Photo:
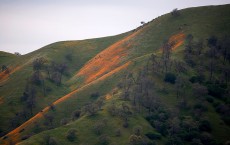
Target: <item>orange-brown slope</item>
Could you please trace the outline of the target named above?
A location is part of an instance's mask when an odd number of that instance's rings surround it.
[[[13,67],[9,68],[6,70],[0,73],[0,82],[2,82],[8,79],[10,75],[21,69],[21,66],[18,66],[14,68]]]
[[[170,43],[174,42],[174,46],[173,46],[172,50],[174,50],[183,44],[185,39],[185,34],[181,32],[179,33],[178,33],[174,35],[169,38],[169,43]]]
[[[121,40],[112,45],[97,55],[92,59],[81,69],[77,75],[78,76],[84,76],[85,80],[84,85],[80,88],[76,90],[75,90],[59,99],[54,102],[53,101],[53,105],[56,105],[66,100],[72,96],[74,94],[88,86],[91,85],[108,77],[115,73],[119,72],[122,69],[126,68],[130,63],[131,62],[128,62],[123,65],[120,64],[121,60],[121,57],[126,56],[127,54],[128,47],[123,47],[124,42],[125,42],[132,38],[136,35],[138,31]],[[1,139],[3,142],[3,144],[8,144],[10,139],[13,143],[17,143],[20,139],[20,134],[21,130],[25,130],[31,126],[35,121],[43,117],[45,112],[46,113],[49,109],[49,107],[46,107],[40,112],[17,128],[7,134],[8,139],[4,140],[2,137]]]
[[[120,65],[121,65],[122,58],[123,58],[128,55],[127,54],[129,47],[128,45],[126,46],[123,44],[135,36],[138,32],[138,31],[133,33],[127,37],[115,43],[103,51],[98,54],[92,59],[77,73],[75,77],[79,77],[83,76],[85,80],[85,81],[83,82],[88,83],[100,77],[109,72]]]
[[[11,143],[15,144],[19,142],[21,139],[21,135],[22,131],[26,130],[32,126],[36,121],[44,116],[44,114],[48,112],[50,108],[49,106],[47,107],[45,107],[42,111],[38,113],[27,121],[20,126],[10,132],[6,135],[0,139],[0,144],[3,145],[8,145]],[[108,73],[97,79],[87,84],[80,88],[75,90],[68,94],[62,97],[54,102],[53,103],[54,107],[55,106],[71,97],[76,93],[82,90],[91,85],[98,83],[98,81],[101,81],[118,72],[127,67],[132,63],[130,61],[121,66],[116,68]],[[8,136],[7,137],[7,138],[4,137]]]

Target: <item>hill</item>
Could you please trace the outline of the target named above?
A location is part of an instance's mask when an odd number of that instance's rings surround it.
[[[228,133],[230,131],[229,124],[229,74],[230,63],[229,59],[230,5],[212,6],[177,10],[157,18],[132,31],[116,36],[88,40],[59,42],[52,44],[24,56],[17,56],[1,53],[5,58],[1,60],[1,65],[7,66],[2,72],[0,93],[1,92],[0,104],[1,122],[0,127],[2,136],[0,144],[10,144],[14,143],[25,144],[223,144],[228,142],[230,137]]]

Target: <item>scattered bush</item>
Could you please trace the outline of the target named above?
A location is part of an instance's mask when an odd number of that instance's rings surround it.
[[[115,135],[116,137],[120,137],[121,135],[121,129],[119,128],[115,130]]]
[[[109,143],[109,137],[106,135],[101,135],[99,138],[99,144],[102,145],[108,145]]]
[[[98,135],[102,135],[101,134],[105,126],[105,124],[101,121],[99,121],[95,123],[93,127],[94,132]]]
[[[207,95],[206,99],[209,103],[213,103],[214,101],[212,97],[208,96]]]
[[[194,130],[188,132],[186,131],[182,132],[180,135],[180,137],[184,140],[188,142],[191,142],[194,138],[198,138],[200,134],[198,131]]]
[[[115,104],[113,104],[109,106],[108,107],[107,109],[110,115],[115,116],[117,115],[117,106],[116,108]]]
[[[198,103],[196,104],[195,104],[193,108],[195,109],[199,109],[200,111],[204,112],[208,110],[206,106],[204,104]]]
[[[149,139],[154,140],[160,140],[161,139],[161,135],[158,133],[150,133],[152,132],[145,134]]]
[[[79,118],[81,114],[81,110],[75,110],[72,114],[72,119],[74,120]]]
[[[188,80],[192,83],[201,83],[205,80],[204,76],[198,75],[200,76],[193,76]]]
[[[49,137],[48,141],[48,145],[58,145],[58,144],[57,140],[53,137]]]
[[[210,122],[207,120],[202,120],[199,125],[199,130],[202,131],[211,132],[212,130]]]
[[[142,127],[140,126],[135,126],[133,129],[133,133],[138,136],[140,136],[142,133]]]
[[[96,93],[93,93],[89,96],[93,99],[97,99],[100,95],[99,92],[94,92]]]
[[[31,137],[31,135],[26,135],[22,136],[21,140],[25,140]]]
[[[63,118],[62,120],[61,118],[60,125],[66,125],[69,121],[70,120],[66,118]]]
[[[76,139],[76,130],[72,128],[73,129],[69,129],[66,136],[67,139],[72,142]]]
[[[176,77],[175,74],[171,73],[166,73],[165,76],[164,81],[172,84],[175,84]]]
[[[181,16],[180,15],[180,13],[177,8],[176,8],[172,10],[171,15],[175,17]]]
[[[124,128],[128,128],[129,126],[128,119],[125,119],[123,125]]]
[[[129,144],[132,145],[139,145],[143,143],[143,140],[141,136],[133,135],[132,134],[129,138]]]
[[[212,97],[220,98],[220,100],[223,96],[225,92],[225,90],[221,85],[217,84],[208,84],[207,86],[209,95],[214,96]]]
[[[70,52],[66,54],[65,57],[68,61],[72,61],[73,57],[73,56],[72,52]]]
[[[230,116],[227,116],[225,115],[221,117],[222,119],[225,123],[226,124],[229,126],[230,126]]]

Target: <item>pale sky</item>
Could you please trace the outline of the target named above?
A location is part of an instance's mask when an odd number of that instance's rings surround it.
[[[191,7],[210,5],[230,4],[230,0],[157,0],[159,1],[151,0],[0,0],[0,51],[11,52],[11,53],[18,52],[22,54],[28,53],[54,42],[68,40],[78,40],[101,37],[116,35],[134,29],[139,26],[141,21],[147,22],[159,16],[169,12],[176,8],[181,9]]]

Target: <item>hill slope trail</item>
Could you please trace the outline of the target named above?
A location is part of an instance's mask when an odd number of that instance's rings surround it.
[[[129,43],[126,47],[125,45],[129,40],[139,33],[139,31],[137,31],[135,32],[123,39],[115,43],[103,51],[98,54],[92,59],[88,62],[83,67],[74,77],[74,78],[83,76],[85,80],[84,79],[84,83],[88,83],[91,82],[99,77],[100,77],[109,72],[120,65],[121,65],[122,62],[124,57],[128,55]]]
[[[101,52],[88,62],[80,71],[77,75],[84,75],[86,79],[86,80],[81,88],[75,90],[68,94],[53,102],[53,105],[56,105],[66,100],[72,96],[74,94],[90,85],[91,85],[99,81],[103,80],[112,75],[129,66],[130,62],[128,62],[123,65],[121,65],[121,63],[119,67],[120,60],[121,57],[126,55],[127,50],[124,46],[123,48],[122,46],[125,42],[134,37],[138,32],[138,31],[133,33],[125,38],[115,43],[103,51]],[[7,136],[7,139],[4,139],[4,137],[1,138],[2,142],[0,142],[0,144],[8,144],[10,140],[11,142],[16,143],[20,141],[21,133],[23,129],[23,131],[31,126],[34,122],[43,117],[45,113],[49,111],[49,107],[50,106],[46,107],[40,112],[31,118],[20,126],[8,133],[5,137]],[[96,73],[95,71],[95,66],[97,69]]]
[[[77,73],[75,77],[84,76],[85,80],[83,86],[62,97],[54,102],[53,103],[55,106],[71,97],[78,92],[93,84],[97,83],[99,81],[103,80],[112,75],[129,66],[131,62],[129,61],[123,65],[121,64],[122,60],[121,58],[128,55],[127,52],[129,47],[128,46],[124,47],[124,43],[126,42],[135,36],[138,32],[138,31],[121,40],[117,42],[98,54],[92,59]],[[49,112],[50,106],[46,107],[40,112],[30,119],[17,128],[7,134],[8,139],[4,140],[2,137],[3,144],[8,144],[9,142],[7,141],[11,140],[11,142],[16,143],[20,141],[21,136],[21,132],[29,128],[39,119],[43,117],[45,113]],[[183,33],[179,33],[170,37],[169,41],[175,43],[173,50],[174,50],[178,47],[183,44],[185,36]],[[14,69],[17,70],[19,69]]]
[[[46,113],[50,110],[50,106],[47,106],[41,111],[24,123],[20,126],[13,130],[3,137],[2,137],[0,141],[1,141],[0,144],[5,145],[7,145],[11,143],[18,143],[21,139],[21,133],[25,130],[31,127],[38,119],[43,118]],[[99,81],[101,81],[116,73],[129,66],[131,62],[129,61],[123,65],[119,67],[118,67],[110,72],[95,80],[87,84],[80,88],[75,90],[68,94],[62,97],[54,102],[53,103],[54,107],[55,106],[71,97],[76,93],[82,90],[91,85],[95,84]]]

